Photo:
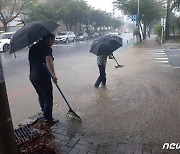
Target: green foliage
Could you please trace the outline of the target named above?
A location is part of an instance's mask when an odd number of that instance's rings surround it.
[[[140,12],[139,17],[139,21],[141,21],[143,23],[149,24],[154,20],[159,19],[163,16],[164,12],[163,4],[162,1],[154,0],[140,0],[139,7]],[[137,14],[138,8],[138,1],[136,0],[116,0],[115,3],[117,8],[120,9],[127,15]]]
[[[67,30],[71,30],[72,26],[77,24],[80,25],[84,24],[88,29],[88,26],[92,25],[95,29],[105,27],[110,27],[112,26],[117,28],[117,27],[121,25],[121,23],[114,20],[111,15],[104,11],[99,10],[95,10],[95,9],[88,6],[87,2],[83,0],[55,0],[47,1],[47,3],[42,4],[38,4],[36,0],[29,0],[29,2],[26,6],[25,15],[26,18],[26,22],[31,22],[37,20],[49,19],[53,19],[57,21],[61,21],[66,25],[67,29]]]
[[[172,0],[172,9],[175,9],[180,8],[180,0]]]
[[[165,9],[164,8],[163,1],[161,0],[140,0],[139,3],[139,12],[138,22],[140,26],[141,30],[143,34],[143,39],[145,39],[146,35],[146,30],[149,26],[151,24],[156,20],[160,20],[163,17]],[[131,16],[133,14],[134,14],[138,15],[138,0],[116,0],[115,2],[115,6],[119,9],[123,11],[126,15]]]
[[[117,27],[118,29],[123,23],[119,20],[114,18],[111,20],[112,26],[114,29],[114,31]]]
[[[157,35],[159,39],[161,39],[162,33],[162,28],[163,28],[160,24],[155,27],[155,32]]]

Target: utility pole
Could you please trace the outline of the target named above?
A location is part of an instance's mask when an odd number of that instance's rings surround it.
[[[142,42],[140,30],[140,17],[139,19],[140,13],[140,0],[138,0],[138,4],[137,17],[137,24],[139,32],[139,41]]]
[[[3,71],[1,58],[1,54],[0,57],[0,154],[18,154],[17,146],[16,145],[14,133],[12,121],[10,112],[9,105],[8,101],[6,88],[5,83]]]
[[[170,16],[170,11],[171,13],[170,6],[171,0],[167,0],[167,9],[166,22],[165,34],[165,38],[168,39],[169,37],[169,30]]]
[[[138,1],[138,12],[137,15],[138,17],[137,20],[139,24],[139,10],[140,12],[139,5],[139,0]]]

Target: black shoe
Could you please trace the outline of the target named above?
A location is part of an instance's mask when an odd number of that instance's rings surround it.
[[[52,125],[53,125],[59,122],[59,120],[51,119],[53,120],[45,120],[45,123]]]

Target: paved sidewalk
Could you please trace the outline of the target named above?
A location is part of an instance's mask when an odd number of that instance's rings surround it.
[[[55,135],[56,151],[57,154],[169,154],[172,152],[165,151],[161,151],[161,150],[160,146],[154,146],[143,144],[138,144],[128,143],[116,140],[114,141],[105,141],[99,138],[84,137],[83,134],[72,133],[74,132],[69,133],[67,128],[61,124],[57,124],[57,125],[53,127],[53,134]]]

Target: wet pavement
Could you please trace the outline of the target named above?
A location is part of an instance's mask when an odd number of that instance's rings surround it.
[[[61,80],[65,80],[70,84],[61,83],[66,96],[68,97],[68,100],[77,114],[81,116],[83,120],[82,123],[74,121],[68,120],[64,111],[68,109],[67,108],[62,99],[55,98],[55,102],[61,102],[55,108],[55,118],[60,119],[60,123],[53,127],[53,132],[55,136],[57,154],[61,153],[84,154],[91,154],[95,153],[104,154],[111,154],[115,153],[124,154],[152,154],[180,153],[178,150],[162,150],[163,143],[180,143],[180,136],[179,132],[180,128],[180,105],[178,100],[180,99],[180,83],[179,79],[180,75],[180,70],[175,70],[168,64],[161,65],[151,56],[155,49],[160,51],[162,47],[157,44],[154,37],[149,39],[140,47],[133,47],[126,49],[126,52],[115,52],[115,57],[118,59],[119,63],[125,65],[123,68],[115,69],[114,67],[116,64],[111,61],[108,62],[107,71],[107,88],[94,88],[93,85],[98,75],[98,72],[92,71],[96,67],[94,57],[90,55],[83,54],[75,59],[70,57],[68,60],[72,62],[67,64],[66,68],[69,68],[69,74],[61,75]],[[56,63],[57,66],[61,66],[61,62],[59,59],[59,63]],[[91,64],[87,61],[94,61],[94,65]],[[84,65],[79,64],[77,62],[84,63]],[[72,65],[72,63],[77,65]]]
[[[180,143],[180,136],[179,132],[180,128],[180,106],[179,102],[180,98],[180,70],[177,68],[173,68],[172,62],[168,63],[161,62],[156,58],[161,58],[165,54],[162,48],[155,41],[155,36],[150,39],[147,39],[143,45],[127,48],[120,49],[113,54],[121,65],[126,65],[122,68],[115,69],[116,64],[114,60],[108,60],[107,69],[107,88],[94,88],[93,86],[99,74],[96,62],[96,56],[87,52],[83,52],[76,54],[68,53],[64,55],[60,53],[60,49],[54,53],[61,56],[55,58],[55,63],[56,73],[59,79],[58,83],[70,104],[76,113],[81,116],[83,120],[81,123],[67,119],[66,115],[68,108],[55,86],[54,87],[54,117],[61,121],[53,127],[52,131],[55,136],[56,148],[56,153],[61,154],[70,153],[74,154],[78,153],[89,154],[93,153],[106,154],[120,153],[127,154],[145,154],[152,153],[157,154],[164,153],[180,153],[179,151],[174,151],[162,150],[162,146],[165,142],[172,143]],[[23,79],[28,77],[28,73],[23,70],[19,69],[15,75],[20,74],[20,78],[16,83],[12,80],[13,74],[8,75],[10,76],[7,83],[7,87],[16,84],[22,85],[23,89],[19,92],[17,86],[13,89],[7,89],[10,94],[15,88],[17,91],[14,95],[10,95],[11,107],[17,108],[17,112],[21,108],[13,103],[15,99],[22,103],[25,101],[30,102],[36,105],[34,112],[39,111],[39,107],[36,101],[36,94],[31,86],[24,86],[23,82],[29,82]],[[30,114],[31,103],[24,107],[23,111]],[[20,92],[21,98],[16,97]],[[85,47],[89,48],[90,44],[87,44]],[[19,60],[25,58],[19,56]],[[67,52],[71,50],[66,48]],[[79,50],[79,47],[73,50]],[[22,74],[26,75],[24,78]],[[28,64],[26,64],[28,69]]]

